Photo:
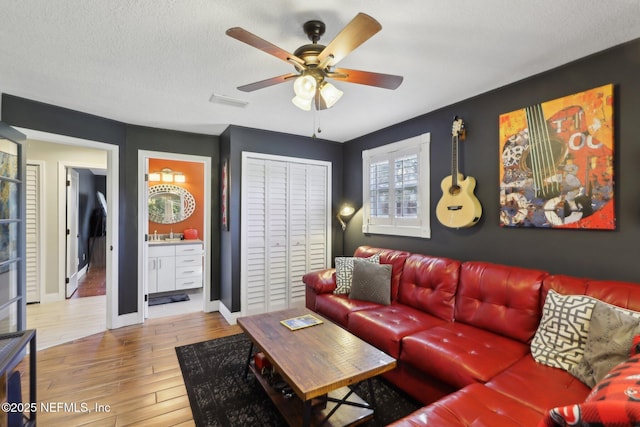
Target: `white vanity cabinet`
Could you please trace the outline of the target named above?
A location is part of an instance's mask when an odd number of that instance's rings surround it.
[[[150,244],[148,252],[148,293],[154,293],[178,290],[198,288],[202,287],[203,271],[203,257],[202,243],[181,243],[166,243]]]

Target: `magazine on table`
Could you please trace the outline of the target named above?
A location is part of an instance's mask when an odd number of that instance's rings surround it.
[[[318,325],[323,323],[323,321],[310,314],[305,315],[296,317],[280,321],[282,324],[291,330],[296,330]]]

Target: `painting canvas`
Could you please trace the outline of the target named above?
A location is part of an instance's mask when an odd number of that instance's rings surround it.
[[[614,230],[616,226],[614,208],[614,172],[613,85],[610,84],[500,115],[499,119],[500,187],[500,225],[504,227],[523,227]]]

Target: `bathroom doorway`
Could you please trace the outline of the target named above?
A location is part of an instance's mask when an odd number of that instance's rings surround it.
[[[211,275],[211,185],[211,157],[139,150],[138,159],[139,228],[142,238],[138,239],[140,312],[144,318],[159,317],[196,311],[213,311],[217,308],[210,303]],[[201,267],[192,265],[187,268],[184,263],[201,262]],[[151,298],[158,304],[151,307],[149,303]],[[201,252],[195,255],[199,247]]]

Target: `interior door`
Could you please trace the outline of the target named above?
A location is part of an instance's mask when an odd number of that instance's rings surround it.
[[[78,199],[79,195],[78,190],[78,184],[79,176],[78,172],[68,167],[67,172],[67,183],[66,232],[66,293],[66,298],[70,298],[77,288],[78,284],[78,267],[79,263],[78,254],[78,241],[79,237],[78,224]]]
[[[39,248],[42,244],[40,236],[41,232],[40,227],[40,165],[36,164],[28,164],[26,170],[26,178],[25,182],[26,186],[26,303],[40,302],[40,278],[41,264]]]

